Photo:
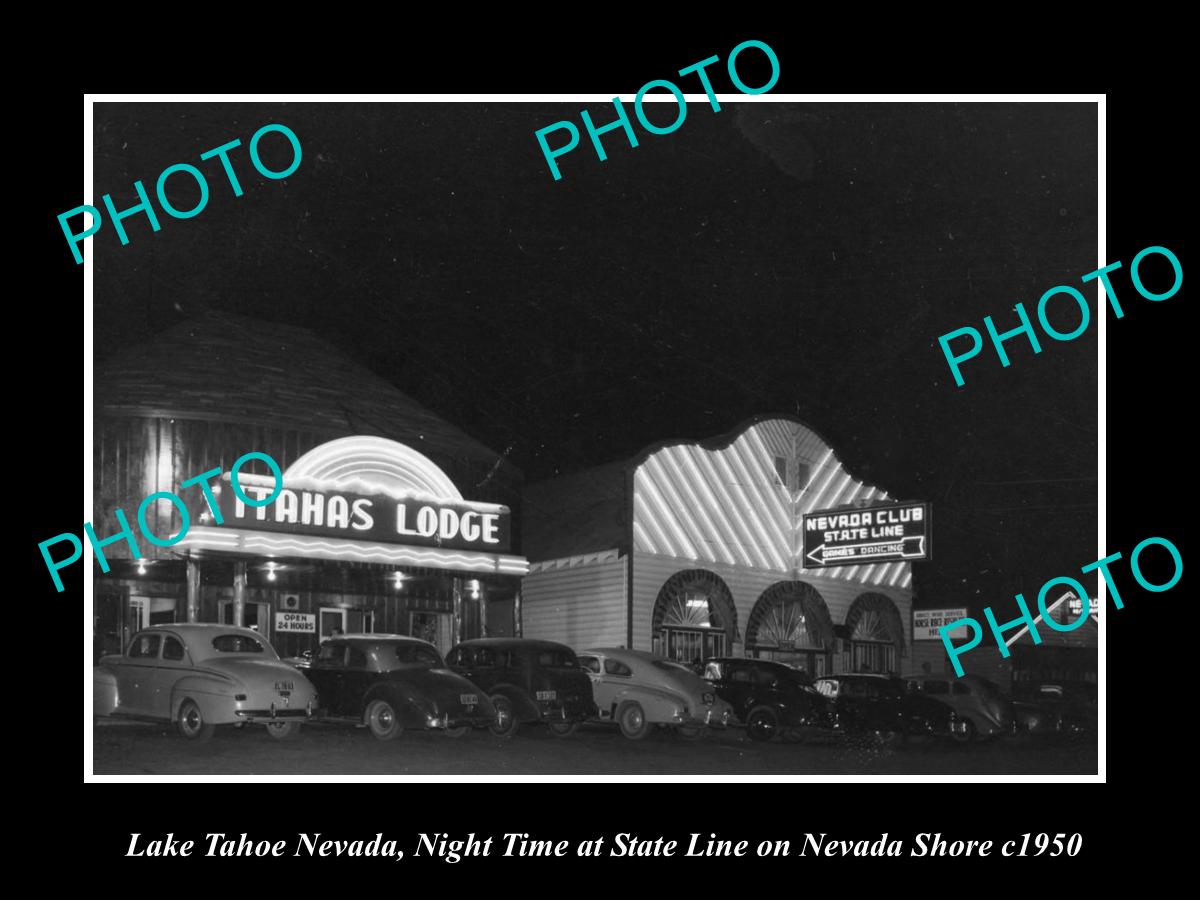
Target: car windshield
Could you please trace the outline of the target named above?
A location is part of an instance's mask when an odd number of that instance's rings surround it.
[[[419,644],[400,643],[392,647],[392,660],[388,659],[386,654],[380,656],[385,662],[392,662],[391,668],[444,668],[444,662],[433,648],[423,646]]]

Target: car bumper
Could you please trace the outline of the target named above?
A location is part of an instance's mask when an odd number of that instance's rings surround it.
[[[676,714],[673,718],[673,724],[685,727],[697,727],[727,728],[736,721],[731,709],[717,710],[708,708],[702,716],[695,716]]]
[[[438,730],[455,729],[463,727],[480,728],[495,724],[496,719],[495,715],[488,716],[476,713],[458,713],[452,714],[446,713],[439,716],[425,716],[425,728]]]
[[[250,723],[261,721],[270,721],[284,719],[311,719],[315,713],[310,705],[303,708],[280,708],[273,705],[267,710],[236,710],[235,714],[239,721]]]

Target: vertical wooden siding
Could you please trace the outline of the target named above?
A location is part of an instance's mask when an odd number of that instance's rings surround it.
[[[591,647],[620,646],[626,644],[626,596],[625,577],[627,558],[621,558],[569,568],[538,572],[525,576],[523,588],[523,613],[524,637],[558,641],[579,650]]]

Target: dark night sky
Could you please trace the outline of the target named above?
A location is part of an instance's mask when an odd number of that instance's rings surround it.
[[[1008,342],[1013,365],[1003,370],[990,350],[965,366],[966,388],[955,388],[936,336],[991,314],[1004,329],[1016,325],[1015,302],[1033,311],[1042,292],[1096,269],[1096,114],[1094,104],[727,104],[717,113],[693,103],[681,129],[630,149],[619,131],[604,137],[610,159],[600,163],[587,143],[559,160],[564,178],[552,180],[533,135],[537,128],[577,116],[582,104],[96,104],[95,197],[109,191],[119,209],[133,204],[135,178],[151,190],[160,170],[176,162],[194,163],[210,176],[210,205],[192,220],[163,219],[156,235],[141,216],[127,221],[132,243],[122,248],[108,224],[96,237],[96,358],[100,361],[207,307],[313,328],[408,393],[514,461],[531,481],[622,457],[660,439],[711,437],[758,413],[795,413],[826,437],[852,472],[900,496],[934,503],[934,561],[914,566],[921,605],[1006,604],[1016,590],[1033,600],[1042,581],[1096,559],[1096,326],[1071,343]],[[253,171],[243,145],[233,157],[246,194],[234,199],[216,161],[201,163],[198,154],[270,122],[285,123],[301,137],[304,162],[287,181],[268,181]],[[289,158],[278,134],[264,142],[264,158],[279,169]],[[186,177],[175,176],[170,197],[182,209],[191,206]],[[590,104],[596,122],[609,122],[611,107]]]

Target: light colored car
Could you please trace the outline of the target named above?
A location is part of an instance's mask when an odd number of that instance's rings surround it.
[[[626,738],[636,740],[644,738],[659,724],[671,726],[684,739],[700,738],[708,727],[727,727],[735,718],[732,707],[716,695],[712,685],[683,665],[645,652],[618,648],[590,649],[576,655],[591,679],[594,699],[599,709],[599,719],[617,722]]]
[[[264,723],[270,736],[282,740],[297,737],[302,722],[312,716],[317,704],[317,691],[304,675],[280,660],[274,649],[261,635],[250,629],[224,625],[188,623],[152,626],[135,634],[124,654],[103,656],[94,670],[94,714],[174,722],[182,736],[196,741],[211,738],[215,725]]]
[[[970,673],[959,677],[929,674],[907,676],[908,690],[939,701],[952,708],[965,725],[965,730],[955,735],[965,741],[1005,734],[1012,730],[1014,713],[1012,703],[992,681]]]

